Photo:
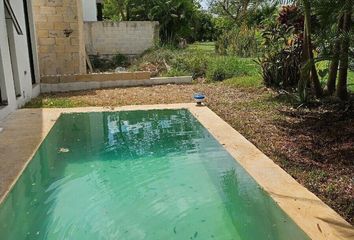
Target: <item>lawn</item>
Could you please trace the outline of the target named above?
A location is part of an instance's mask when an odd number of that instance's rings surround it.
[[[132,68],[137,68],[151,64],[158,68],[157,74],[169,75],[170,72],[189,74],[193,74],[197,80],[194,84],[186,85],[174,85],[109,89],[42,95],[29,103],[26,107],[57,107],[116,106],[146,104],[179,103],[191,102],[193,93],[198,92],[204,92],[207,97],[207,105],[220,116],[302,184],[315,194],[350,222],[354,225],[354,164],[353,160],[354,152],[354,111],[353,100],[346,103],[333,102],[324,104],[320,101],[312,103],[306,106],[300,106],[295,95],[285,93],[279,93],[263,87],[257,65],[250,59],[243,59],[231,56],[215,56],[213,44],[207,43],[193,45],[184,50],[166,49],[148,52],[142,59],[138,60]],[[210,81],[204,76],[215,76],[214,73],[221,73],[224,69],[228,76],[230,70],[232,74],[223,81]],[[350,84],[354,84],[354,75],[351,71]],[[232,67],[224,66],[226,62]],[[205,75],[200,76],[201,70]]]
[[[222,56],[215,53],[215,44],[212,42],[206,42],[204,43],[197,43],[190,45],[185,49],[180,49],[165,47],[152,49],[147,52],[139,59],[133,62],[129,69],[132,71],[145,70],[152,72],[156,76],[179,76],[192,75],[195,79],[207,82],[223,81],[230,86],[250,88],[259,87],[263,86],[260,72],[260,68],[253,58],[242,58],[235,56]],[[348,77],[348,87],[349,91],[354,92],[354,72],[349,70]],[[318,70],[328,69],[329,61],[323,61],[317,64]],[[320,79],[323,86],[326,84],[327,75]]]
[[[196,79],[209,82],[216,81],[222,81],[228,79],[232,79],[228,82],[234,83],[238,86],[244,84],[252,87],[257,86],[261,86],[261,79],[259,73],[259,68],[252,58],[240,58],[236,56],[222,56],[215,53],[215,48],[214,43],[197,43],[187,47],[186,49],[180,49],[164,47],[151,50],[147,52],[140,58],[132,63],[130,70],[138,70],[142,71],[147,70],[153,73],[154,76],[179,76],[192,75]]]

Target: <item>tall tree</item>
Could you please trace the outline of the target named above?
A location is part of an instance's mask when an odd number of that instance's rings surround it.
[[[347,82],[349,63],[349,57],[350,37],[350,33],[352,22],[351,20],[353,3],[352,0],[346,0],[345,4],[345,8],[343,24],[343,38],[341,44],[340,57],[339,72],[336,95],[342,100],[346,100],[348,97]]]
[[[127,6],[128,0],[105,0],[104,2],[104,6],[103,13],[106,18],[117,21],[124,21],[128,20],[128,15]]]
[[[210,4],[212,11],[216,14],[229,17],[231,19],[232,19],[235,24],[239,25],[246,20],[247,20],[247,15],[257,10],[259,6],[263,3],[263,5],[265,1],[259,0],[211,0],[209,4]]]
[[[338,72],[339,61],[339,57],[341,46],[341,40],[340,36],[343,29],[343,16],[342,14],[339,18],[338,22],[337,31],[337,35],[334,44],[333,43],[332,58],[331,63],[329,69],[329,74],[327,84],[327,91],[329,95],[333,95],[336,89],[336,83]]]
[[[196,0],[168,0],[170,1],[160,0],[105,0],[105,16],[109,17],[113,20],[142,21],[158,21],[160,24],[160,36],[162,41],[165,42],[175,43],[180,38],[187,38],[193,34],[193,23],[198,22],[194,19],[198,17],[198,13],[200,6]]]
[[[310,15],[311,7],[310,2],[307,0],[302,0],[304,9],[304,18],[305,16],[304,25],[304,30],[303,51],[302,55],[301,72],[301,76],[299,82],[298,88],[300,97],[303,102],[307,101],[308,96],[307,87],[310,79],[311,73],[311,48],[310,44],[311,44],[310,38],[311,30],[311,21],[310,23],[311,13]]]

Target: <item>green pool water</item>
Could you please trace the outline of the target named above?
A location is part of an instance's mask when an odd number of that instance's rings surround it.
[[[208,132],[187,110],[155,110],[108,113],[65,114],[61,116],[44,141],[28,166],[0,208],[0,240],[45,239],[54,240],[61,239],[83,240],[116,239],[138,240],[142,239],[155,240],[181,239],[254,240],[273,239],[296,240],[309,239]]]

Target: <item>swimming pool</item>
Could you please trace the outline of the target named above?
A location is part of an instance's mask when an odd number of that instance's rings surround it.
[[[196,239],[309,239],[228,153],[191,114],[187,109],[179,110],[162,110],[63,114],[56,123],[0,208],[0,231],[4,239]]]

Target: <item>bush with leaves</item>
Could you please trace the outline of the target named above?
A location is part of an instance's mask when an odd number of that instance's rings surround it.
[[[178,54],[172,63],[172,67],[181,71],[192,73],[193,78],[195,79],[199,77],[205,77],[208,66],[209,58],[210,57],[200,51],[194,51],[192,55],[186,52],[183,54]]]
[[[282,49],[278,52],[264,54],[262,58],[258,62],[262,69],[262,75],[264,83],[267,87],[286,89],[293,88],[293,89],[297,87],[300,76],[301,57],[302,47],[300,44],[295,44]]]
[[[244,63],[240,61],[235,57],[232,57],[222,56],[220,57],[214,58],[213,60],[209,62],[206,73],[206,78],[210,81],[221,81],[235,77],[248,75],[248,73]]]
[[[301,70],[302,42],[302,29],[301,24],[303,24],[303,20],[302,16],[297,8],[292,6],[283,6],[280,11],[279,15],[277,19],[270,19],[264,24],[265,28],[262,32],[264,51],[263,55],[257,61],[261,67],[264,82],[267,87],[280,88],[287,89],[291,88],[295,89],[297,86],[300,79]]]
[[[208,12],[201,10],[200,4],[194,0],[168,0],[170,1],[158,0],[149,1],[143,0],[105,0],[104,9],[104,15],[106,19],[118,21],[158,21],[160,24],[160,38],[163,43],[170,43],[177,45],[181,38],[191,41],[213,40],[214,36],[214,29],[212,20],[213,16]]]
[[[218,53],[224,55],[228,54],[232,55],[236,55],[240,57],[256,57],[259,53],[260,49],[259,48],[261,41],[261,37],[259,31],[254,28],[250,28],[245,25],[240,27],[236,26],[229,30],[222,33],[218,38],[216,42],[216,49]]]

